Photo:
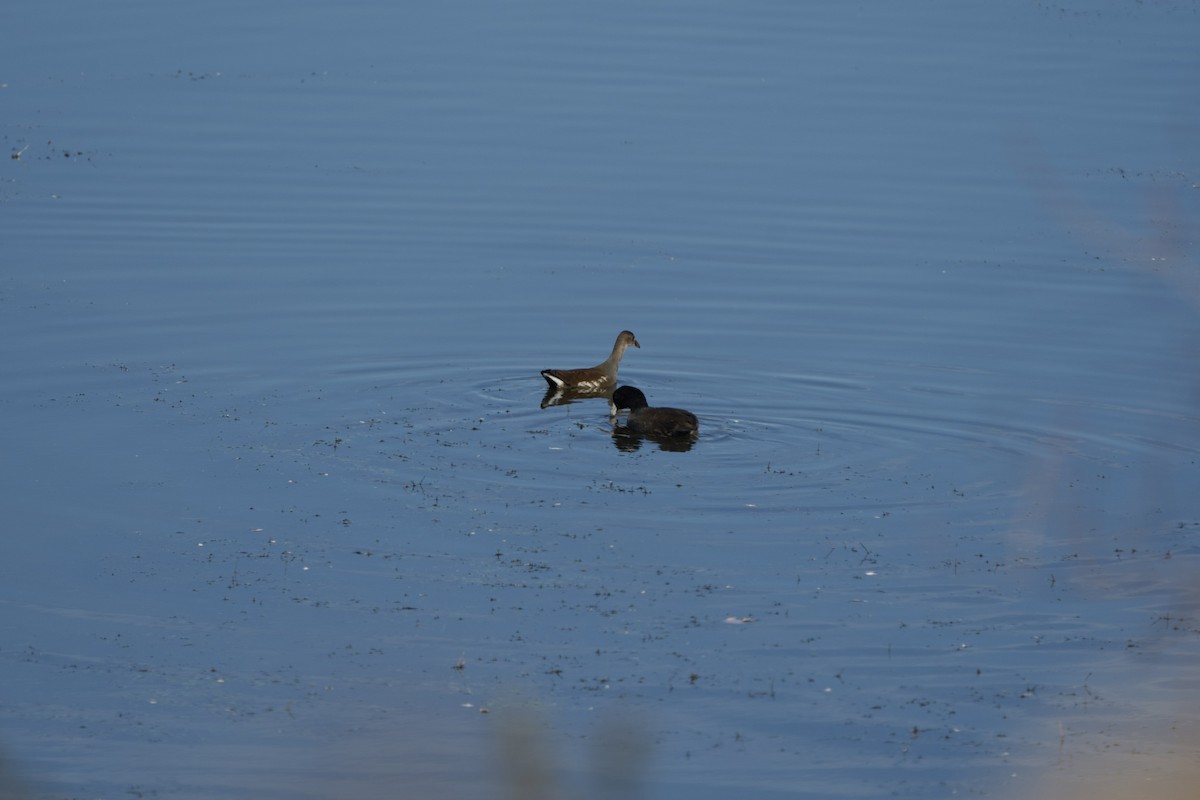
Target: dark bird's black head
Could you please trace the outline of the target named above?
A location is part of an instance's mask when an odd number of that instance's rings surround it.
[[[620,387],[614,392],[612,400],[617,409],[627,409],[634,410],[648,407],[648,402],[643,392],[635,387],[626,385]]]

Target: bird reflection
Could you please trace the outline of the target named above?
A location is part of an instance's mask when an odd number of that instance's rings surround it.
[[[633,452],[640,449],[644,441],[648,440],[657,444],[660,450],[672,452],[685,452],[691,450],[696,441],[696,436],[669,436],[638,433],[614,420],[612,435],[614,445],[618,450],[626,452]]]
[[[547,390],[541,402],[542,409],[554,406],[567,405],[584,400],[593,399],[603,399],[610,403],[610,415],[612,414],[611,401],[612,389],[604,390],[581,390],[568,387],[552,387]]]

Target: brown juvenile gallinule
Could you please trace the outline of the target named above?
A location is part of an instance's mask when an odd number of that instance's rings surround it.
[[[592,393],[606,392],[616,386],[618,367],[624,352],[629,345],[641,348],[632,331],[625,330],[618,335],[610,355],[605,361],[593,367],[587,368],[562,370],[550,369],[542,370],[541,374],[552,388],[560,388]]]

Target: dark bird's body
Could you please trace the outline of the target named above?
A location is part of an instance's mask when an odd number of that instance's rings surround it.
[[[699,426],[697,417],[692,413],[682,409],[666,407],[649,407],[646,397],[638,388],[630,386],[621,386],[613,393],[612,404],[617,409],[629,409],[626,426],[629,431],[643,435],[665,437],[688,437],[697,435]]]

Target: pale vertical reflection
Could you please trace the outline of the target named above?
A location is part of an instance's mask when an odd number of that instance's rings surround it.
[[[567,766],[573,759],[561,747],[562,737],[554,736],[551,728],[536,714],[526,711],[511,713],[498,729],[497,749],[503,781],[504,796],[517,800],[558,800],[575,797],[591,800],[637,800],[646,796],[645,779],[652,746],[644,730],[629,719],[616,719],[601,723],[592,737],[571,737],[570,741],[581,742],[588,769],[574,776]],[[581,784],[573,778],[587,778]]]
[[[643,728],[636,726],[632,720],[611,720],[602,726],[591,754],[595,800],[638,800],[646,795],[642,789],[651,751],[651,744]]]
[[[1196,636],[1200,608],[1200,585],[1191,580],[1166,586],[1174,597],[1174,610],[1152,622],[1157,628],[1144,638],[1155,645],[1156,659],[1149,662],[1127,662],[1122,680],[1102,692],[1108,700],[1129,710],[1120,728],[1105,726],[1108,744],[1103,750],[1071,741],[1087,732],[1073,729],[1072,721],[1059,722],[1058,751],[1052,767],[1035,778],[1035,787],[1013,796],[1073,800],[1190,800],[1200,797],[1200,702],[1193,663],[1181,671],[1170,656],[1171,636]],[[1028,185],[1051,217],[1091,252],[1104,253],[1171,286],[1182,300],[1200,308],[1200,264],[1191,257],[1185,245],[1195,223],[1182,217],[1179,192],[1167,184],[1147,187],[1144,198],[1146,234],[1101,215],[1080,195],[1069,188],[1036,142],[1021,141],[1017,158]],[[1009,541],[1015,550],[1048,552],[1060,539],[1088,542],[1089,533],[1105,530],[1104,512],[1085,509],[1062,496],[1057,489],[1069,480],[1067,442],[1062,442],[1059,456],[1029,467],[1025,496],[1032,500],[1028,518],[1015,520]],[[1149,520],[1155,508],[1173,498],[1162,495],[1173,483],[1161,474],[1166,467],[1150,464],[1140,478],[1140,503]],[[1163,677],[1180,689],[1170,709],[1146,700],[1147,667],[1160,669]],[[1150,563],[1140,564],[1125,580],[1145,585],[1170,581]],[[1111,589],[1085,576],[1079,589],[1100,596]],[[1200,400],[1200,373],[1196,371],[1187,383],[1194,405]],[[1194,341],[1179,341],[1181,350],[1194,349]],[[1173,440],[1172,430],[1160,431],[1163,441]]]
[[[555,789],[556,782],[551,765],[554,757],[550,752],[544,736],[535,718],[528,713],[518,713],[501,725],[498,744],[500,767],[503,773],[507,796],[517,800],[549,800],[560,796]]]
[[[0,753],[0,800],[26,800],[32,796],[22,777],[10,759]]]

